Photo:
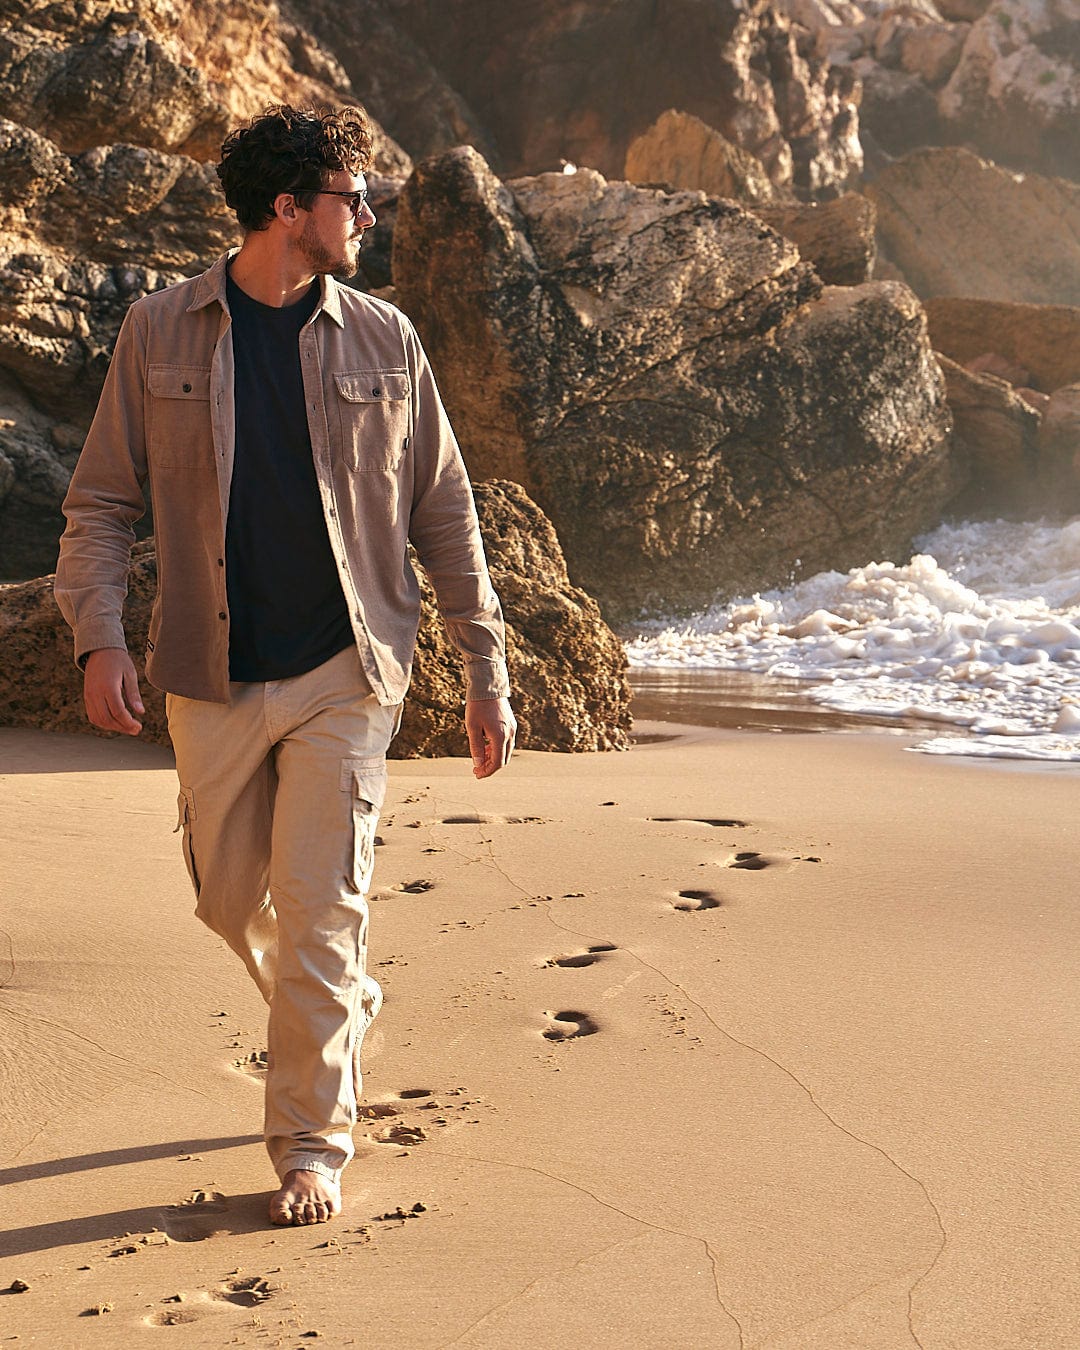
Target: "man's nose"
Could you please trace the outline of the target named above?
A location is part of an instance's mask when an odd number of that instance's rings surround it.
[[[369,204],[365,202],[358,218],[357,223],[360,228],[369,228],[376,223],[376,217]]]

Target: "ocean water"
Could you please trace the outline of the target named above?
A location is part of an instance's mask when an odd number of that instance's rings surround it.
[[[1080,762],[1080,517],[1064,523],[998,521],[944,525],[915,541],[916,553],[905,562],[872,562],[845,573],[821,573],[790,587],[723,602],[689,620],[644,623],[625,646],[632,670],[741,672],[804,686],[807,700],[850,717],[942,728],[911,748],[928,753]]]

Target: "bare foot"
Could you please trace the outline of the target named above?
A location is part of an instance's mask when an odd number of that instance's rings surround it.
[[[269,1208],[269,1220],[275,1225],[303,1225],[325,1222],[342,1212],[340,1186],[322,1174],[307,1170],[291,1170],[284,1176],[281,1187],[271,1198]]]

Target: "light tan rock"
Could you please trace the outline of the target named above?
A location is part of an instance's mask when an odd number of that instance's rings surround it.
[[[80,5],[26,6],[19,23],[0,34],[0,115],[30,127],[73,155],[97,145],[124,142],[201,159],[216,158],[226,131],[270,102],[332,103],[358,100],[341,64],[313,35],[281,15],[277,5],[253,0],[220,5],[190,1],[134,0],[121,10],[104,0],[81,0]],[[407,173],[411,166],[406,154],[376,125],[376,163],[387,173]]]
[[[930,339],[935,349],[966,366],[988,352],[994,352],[1016,367],[1017,378],[1022,371],[1034,388],[1047,394],[1080,380],[1080,308],[1053,304],[1037,305],[948,297],[928,299],[925,304]],[[1013,378],[1011,383],[1024,383],[1023,379]]]
[[[778,196],[760,161],[728,140],[696,117],[672,109],[663,113],[654,125],[631,143],[626,156],[625,177],[631,182],[700,190],[709,195],[729,198],[747,203],[770,202]]]
[[[1080,186],[1066,180],[1011,173],[959,147],[915,150],[879,174],[865,189],[878,210],[878,232],[886,252],[921,297],[962,296],[1040,304],[1080,305]]]
[[[837,27],[861,22],[863,15],[849,0],[777,0],[777,8],[794,21],[814,33],[825,27]]]
[[[1075,36],[1080,29],[1080,7],[1075,0],[998,0],[972,25],[955,71],[937,97],[943,124],[951,139],[969,142],[997,162],[1080,180],[1080,135],[1077,131],[1077,110],[1080,106],[1080,47]]]
[[[957,66],[968,31],[966,24],[937,24],[929,22],[908,28],[901,39],[899,57],[901,67],[910,74],[916,75],[932,87],[939,87],[949,78]]]

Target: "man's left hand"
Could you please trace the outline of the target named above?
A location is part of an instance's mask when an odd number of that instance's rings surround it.
[[[479,779],[492,775],[509,763],[513,750],[517,724],[508,699],[501,698],[486,700],[474,700],[466,702],[465,721],[473,764],[473,775]]]

